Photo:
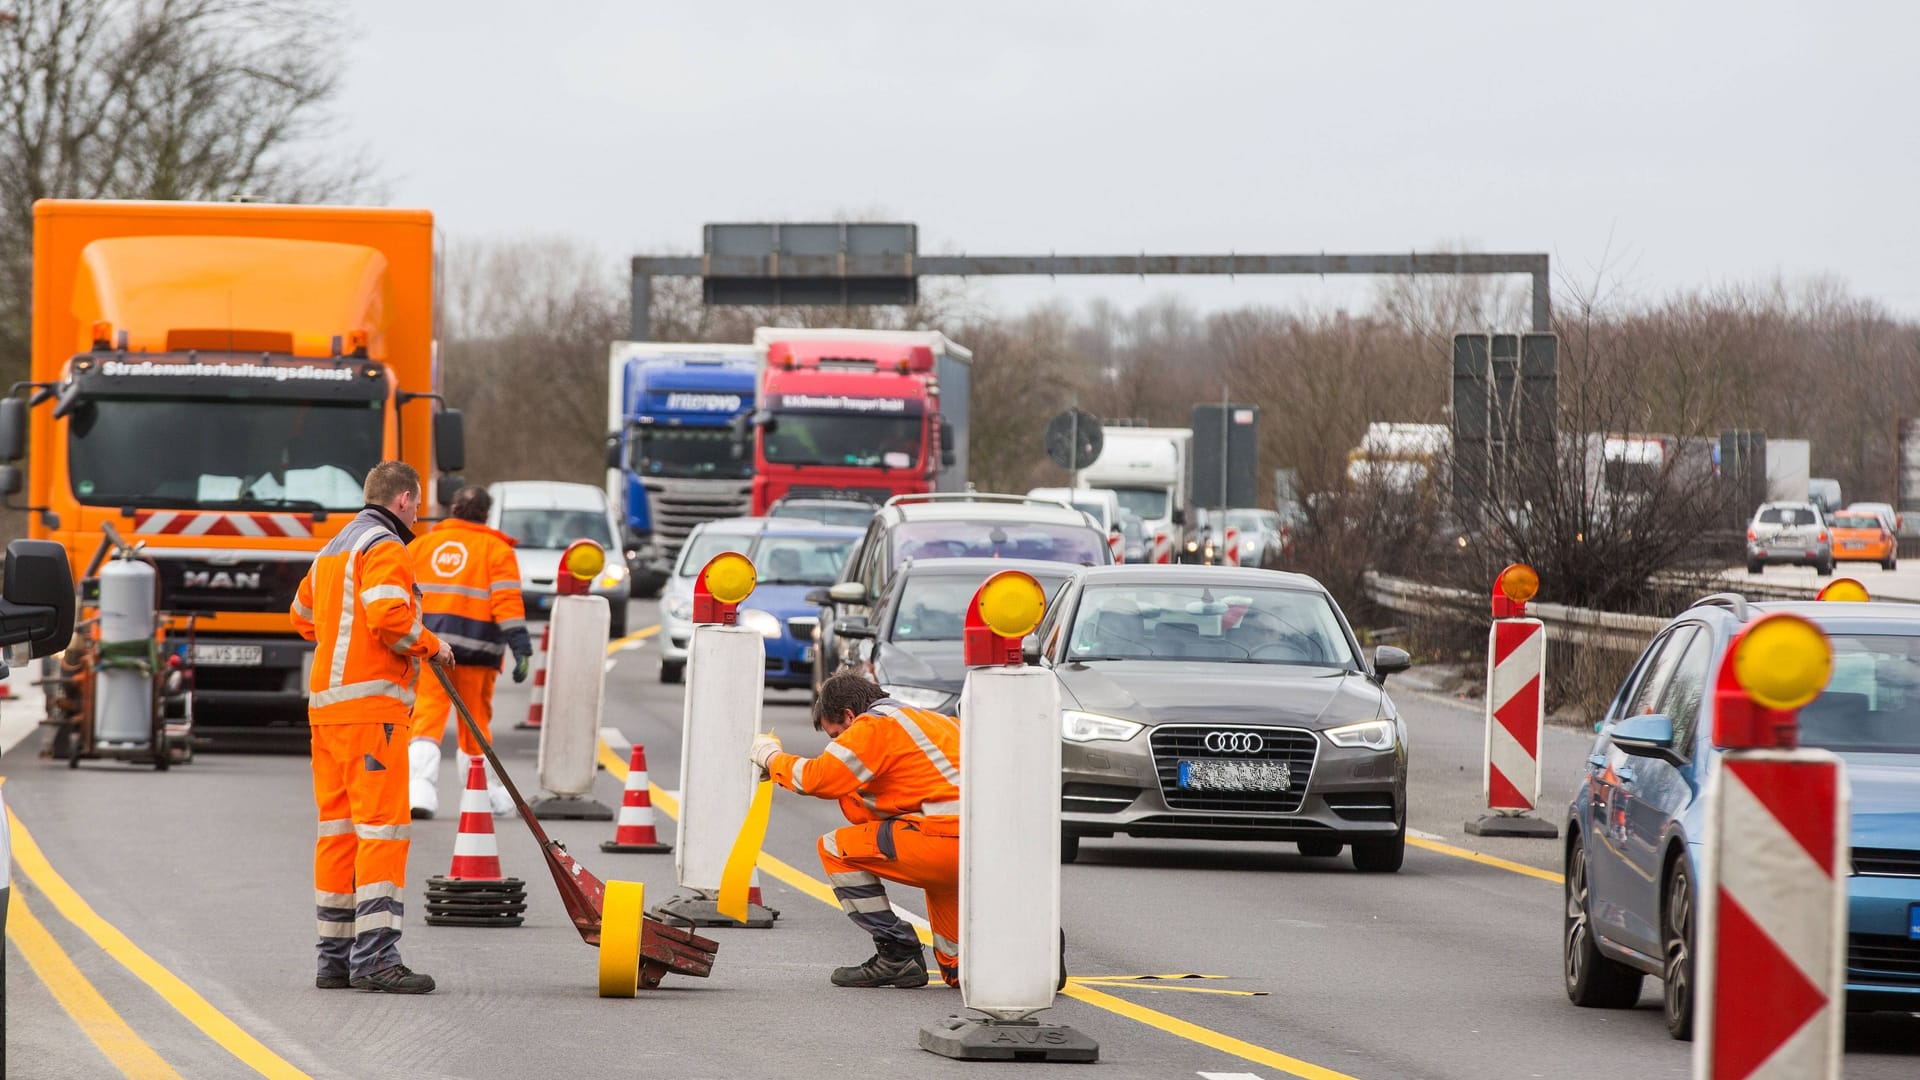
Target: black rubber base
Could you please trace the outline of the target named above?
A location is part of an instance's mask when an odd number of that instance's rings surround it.
[[[435,915],[431,913],[425,916],[425,922],[432,926],[516,927],[524,925],[524,918],[518,915],[508,916]]]
[[[434,926],[514,927],[522,925],[528,905],[525,883],[522,879],[472,880],[434,877],[427,880],[425,923]]]
[[[1043,1023],[1031,1020],[1006,1021],[972,1017],[953,1016],[920,1029],[919,1044],[922,1049],[940,1056],[958,1060],[1064,1063],[1089,1063],[1098,1061],[1098,1044],[1069,1026]]]
[[[516,878],[488,879],[461,879],[436,876],[426,879],[426,891],[430,897],[435,893],[467,893],[484,894],[525,893],[525,881]]]
[[[616,853],[670,853],[673,849],[671,844],[664,843],[644,844],[625,844],[614,841],[605,841],[600,844],[600,848],[603,852]]]
[[[580,797],[570,798],[548,797],[531,802],[529,808],[535,818],[543,820],[578,820],[611,821],[615,817],[611,808],[590,798]]]
[[[1468,835],[1496,837],[1515,837],[1549,839],[1557,838],[1559,834],[1557,826],[1550,822],[1529,816],[1515,816],[1490,814],[1475,821],[1466,822],[1464,828]]]
[[[659,921],[676,926],[715,927],[771,928],[779,915],[779,911],[759,904],[748,904],[747,919],[744,923],[719,913],[716,900],[697,895],[679,894],[647,910],[645,914]]]

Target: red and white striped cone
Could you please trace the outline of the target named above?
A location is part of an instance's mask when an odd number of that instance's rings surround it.
[[[649,783],[644,747],[636,743],[633,747],[614,839],[601,844],[602,851],[620,853],[659,853],[672,851],[672,845],[659,841],[650,800]]]
[[[547,677],[547,659],[551,641],[551,620],[545,624],[532,659],[531,683],[532,687],[527,719],[515,726],[521,730],[538,730],[543,724]]]
[[[494,832],[483,757],[472,757],[467,782],[460,805],[459,826],[450,870],[446,876],[429,878],[425,892],[427,904],[425,920],[429,925],[516,926],[523,924],[527,898],[523,880],[503,876]]]
[[[750,906],[764,906],[761,884],[760,872],[756,863],[752,871],[748,895],[748,902]]]

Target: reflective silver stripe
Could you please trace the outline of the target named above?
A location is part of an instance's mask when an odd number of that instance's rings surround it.
[[[794,754],[791,775],[791,786],[796,793],[805,794],[803,783],[803,773],[808,759]]]
[[[390,599],[405,602],[410,601],[410,595],[403,587],[391,585],[382,585],[366,588],[358,594],[363,605],[370,605],[380,600]]]
[[[882,814],[878,806],[876,796],[863,789],[857,793],[863,805],[869,810],[876,814],[884,817],[891,816]]]
[[[320,821],[318,825],[318,836],[343,835],[353,833],[353,825],[351,819],[329,819]]]
[[[414,693],[406,688],[385,680],[370,680],[362,682],[337,686],[331,689],[310,695],[309,704],[311,708],[320,708],[346,701],[378,696],[391,697],[410,707],[414,704]]]
[[[372,930],[385,929],[400,929],[402,924],[402,916],[390,910],[382,910],[357,917],[352,926],[355,936]]]
[[[519,590],[521,582],[517,579],[495,581],[490,584],[489,592],[498,592],[512,590]]]
[[[502,620],[497,624],[502,631],[509,631],[517,629],[525,629],[527,624],[525,618],[511,618],[513,619]]]
[[[355,539],[353,546],[345,553],[342,587],[340,597],[341,610],[331,659],[328,684],[329,690],[342,687],[354,623],[354,584],[356,564],[361,552],[382,536],[391,535],[383,530],[370,527]]]
[[[338,922],[327,920],[316,920],[317,936],[321,938],[334,938],[351,939],[356,936],[356,924],[352,922]]]
[[[960,811],[960,803],[956,801],[934,801],[922,802],[921,814],[932,816],[958,815]]]
[[[959,943],[935,933],[931,935],[933,946],[936,951],[951,956],[957,956],[959,952]]]
[[[418,643],[425,629],[422,623],[416,618],[409,632],[396,641],[391,647],[395,653],[404,653]]]
[[[301,603],[296,599],[292,606],[293,613],[304,619],[311,621],[313,617],[313,610],[306,605]]]
[[[442,642],[474,651],[499,655],[503,653],[505,646],[498,642],[484,641],[462,635],[447,633],[440,633],[439,637]]]
[[[891,717],[909,736],[915,744],[948,782],[957,786],[960,779],[959,773],[945,754],[932,741],[916,719],[901,711],[887,706],[879,706],[875,710]]]
[[[338,893],[327,892],[315,889],[315,903],[318,907],[341,908],[353,908],[356,902],[354,894]]]
[[[826,853],[837,858],[842,856],[838,847],[835,833],[824,834],[821,840],[822,846]]]
[[[421,583],[419,587],[422,593],[430,594],[453,595],[478,599],[488,599],[490,595],[487,591],[471,587],[454,585]]]
[[[891,907],[889,900],[884,894],[880,896],[855,898],[841,898],[840,902],[844,911],[862,913],[874,913],[890,911]]]
[[[354,902],[364,902],[369,900],[385,898],[398,898],[402,895],[400,888],[391,882],[377,882],[357,887],[354,897]]]
[[[410,824],[382,825],[369,825],[356,823],[353,828],[358,838],[365,840],[405,840],[410,838]],[[360,891],[376,886],[365,886]]]
[[[832,873],[828,875],[830,885],[837,887],[856,887],[877,885],[881,884],[881,880],[876,875],[863,871]]]
[[[873,779],[874,774],[855,752],[836,742],[830,742],[825,750],[845,765],[855,776],[858,782],[865,783]]]

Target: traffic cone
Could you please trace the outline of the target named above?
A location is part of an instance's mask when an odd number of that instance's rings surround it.
[[[647,853],[671,852],[672,847],[658,838],[650,800],[649,783],[644,747],[636,743],[633,747],[614,839],[600,844],[605,852]]]
[[[459,825],[450,869],[445,877],[428,878],[426,891],[427,909],[425,920],[429,925],[521,926],[527,905],[524,881],[503,876],[494,832],[483,758],[473,757],[460,806]]]
[[[758,906],[764,907],[761,886],[760,872],[756,863],[752,871],[748,896],[749,907]]]
[[[536,730],[542,727],[546,695],[547,673],[547,658],[551,643],[552,624],[550,619],[544,626],[538,646],[534,652],[531,675],[532,689],[527,718],[516,726],[519,730]]]

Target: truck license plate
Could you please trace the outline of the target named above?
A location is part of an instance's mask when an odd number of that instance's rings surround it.
[[[198,644],[194,646],[193,661],[195,665],[214,667],[229,667],[260,666],[263,662],[263,647],[256,645]]]
[[[1248,791],[1279,792],[1288,790],[1291,783],[1291,773],[1288,764],[1276,762],[1224,760],[1183,760],[1178,763],[1178,784],[1181,789],[1205,791]]]

